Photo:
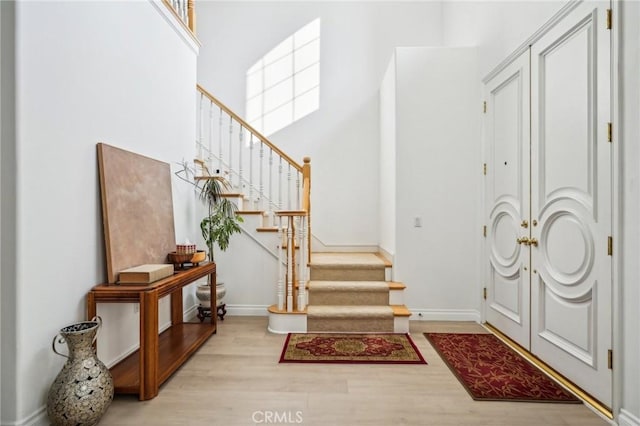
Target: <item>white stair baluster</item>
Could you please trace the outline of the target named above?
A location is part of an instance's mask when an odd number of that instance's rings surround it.
[[[288,210],[292,210],[291,202],[292,200],[291,193],[292,173],[291,169],[292,169],[291,165],[292,164],[288,163],[287,180],[287,208]]]
[[[218,174],[222,172],[223,158],[223,152],[222,148],[223,142],[222,132],[223,126],[223,111],[221,107],[220,106],[219,112],[219,116],[218,137],[219,148],[218,163]]]
[[[250,136],[249,146],[249,150],[250,154],[249,159],[249,201],[251,209],[255,209],[255,205],[253,195],[253,153],[254,149],[253,136],[252,132]]]
[[[204,94],[200,93],[199,110],[199,121],[197,146],[198,150],[198,159],[203,159],[203,154],[202,150],[203,146],[202,136],[203,130],[203,106]]]
[[[282,226],[282,218],[280,215],[278,218],[278,230],[277,234],[279,237],[280,241],[278,249],[278,273],[277,292],[278,310],[282,311],[284,308],[284,275],[281,243],[284,238],[284,232]]]
[[[229,140],[228,163],[228,174],[227,179],[230,185],[232,186],[232,176],[233,166],[232,161],[233,155],[232,157],[233,135],[233,117],[229,116]]]
[[[238,172],[238,192],[243,194],[243,171],[242,152],[244,148],[244,127],[240,124],[239,142],[239,146],[238,165],[239,163]]]
[[[211,173],[213,169],[213,144],[214,122],[214,104],[210,100],[209,105],[209,124],[208,145],[208,149],[207,162],[209,169],[209,173]]]
[[[283,170],[282,157],[279,157],[278,176],[278,209],[281,210],[283,209],[282,178]]]
[[[289,215],[288,219],[287,238],[287,275],[288,273],[287,282],[287,312],[293,312],[293,280],[294,272],[295,265],[293,261],[293,252],[295,249],[295,241],[293,237],[294,229],[293,221],[294,217]]]
[[[302,209],[301,202],[301,174],[298,170],[296,173],[296,184],[295,188],[296,198],[296,209],[300,210]]]
[[[273,150],[274,149],[270,148],[269,158],[268,187],[268,202],[267,200],[268,208],[268,214],[271,219],[273,221],[273,193],[272,186],[273,164]],[[271,221],[271,226],[273,226],[273,222]]]
[[[306,306],[306,290],[305,286],[306,280],[306,251],[305,247],[306,231],[306,216],[299,216],[299,226],[298,230],[299,236],[299,245],[300,249],[299,254],[298,281],[298,301],[297,305],[298,311],[303,311]]]
[[[264,162],[264,143],[260,140],[260,150],[259,154],[260,158],[259,169],[259,190],[260,204],[259,209],[265,212],[265,206],[264,201],[265,197],[264,188],[263,166]]]

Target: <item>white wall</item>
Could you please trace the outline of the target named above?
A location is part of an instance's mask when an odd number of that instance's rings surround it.
[[[413,313],[422,313],[424,318],[471,320],[479,320],[479,297],[478,278],[479,253],[474,242],[480,231],[479,219],[472,212],[479,211],[481,203],[480,193],[474,183],[481,180],[480,168],[479,85],[476,76],[476,48],[396,48],[396,203],[396,248],[393,279],[406,283],[406,303]],[[423,223],[421,227],[414,227],[416,217]]]
[[[393,257],[395,253],[396,227],[396,160],[396,61],[395,52],[390,61],[384,76],[380,89],[380,164],[379,168],[380,178],[379,207],[379,229],[380,235],[379,246],[388,255]]]
[[[17,76],[15,82],[17,103],[15,176],[10,179],[17,188],[15,229],[17,239],[14,247],[16,259],[15,288],[15,316],[12,322],[16,338],[15,387],[8,392],[3,388],[3,424],[35,421],[46,400],[48,388],[65,360],[51,352],[51,340],[61,327],[86,318],[86,293],[92,286],[105,280],[105,259],[96,153],[96,143],[102,141],[170,163],[192,158],[195,135],[195,116],[196,50],[182,39],[151,2],[19,2],[16,6],[16,32]],[[101,309],[105,326],[99,341],[126,347],[137,327],[136,317],[130,309]],[[197,229],[193,217],[193,193],[174,190],[176,237],[181,238]],[[3,171],[9,160],[3,156]]]
[[[198,5],[198,35],[203,44],[198,64],[198,79],[202,85],[242,116],[245,109],[245,76],[248,68],[281,41],[312,20],[321,17],[321,70],[320,109],[272,136],[273,141],[293,158],[300,161],[305,154],[311,157],[312,173],[313,233],[326,245],[378,245],[379,127],[378,90],[394,46],[441,45],[441,7],[439,2],[213,2]]]
[[[620,66],[620,87],[619,92],[621,100],[620,129],[619,136],[621,168],[622,225],[621,259],[620,294],[622,305],[617,313],[622,324],[620,342],[622,346],[620,354],[621,371],[617,376],[622,380],[622,398],[620,405],[627,425],[640,425],[640,371],[639,367],[640,355],[640,316],[638,307],[640,303],[640,262],[640,227],[638,219],[640,215],[640,87],[638,79],[640,72],[640,32],[638,26],[640,19],[640,3],[633,1],[625,1],[620,3],[619,16],[622,60]]]
[[[16,301],[16,289],[14,285],[16,277],[15,268],[15,202],[16,198],[14,173],[15,167],[15,92],[14,84],[15,74],[14,42],[15,38],[15,4],[8,2],[0,2],[0,7],[2,11],[0,28],[1,58],[0,70],[1,106],[0,165],[0,211],[0,227],[2,235],[0,251],[1,272],[0,279],[0,302],[3,328],[0,337],[0,351],[2,355],[0,362],[0,401],[2,418],[14,416],[16,403],[15,393],[16,381],[15,365],[17,357],[16,347],[17,337],[10,326],[15,323]]]
[[[15,22],[14,3],[0,1],[0,141],[0,206],[0,321],[3,325],[0,332],[0,419],[14,417],[16,401],[14,391],[16,383],[15,367],[16,357],[16,337],[9,326],[15,322],[15,257],[13,249],[15,245],[15,182],[13,178],[15,161],[15,133],[14,56]]]
[[[227,305],[228,315],[258,315],[263,316],[267,314],[266,307],[276,303],[278,270],[276,245],[278,241],[275,233],[266,233],[259,235],[255,231],[257,218],[247,214],[243,226],[250,233],[234,234],[227,252],[221,252],[216,248],[215,252],[217,267],[217,280],[224,282],[227,290],[224,300]],[[255,243],[248,235],[253,235],[263,243],[270,251]]]
[[[478,76],[482,78],[511,53],[568,2],[564,0],[498,1],[466,1],[444,0],[443,5],[443,46],[460,46],[471,45],[478,46]]]

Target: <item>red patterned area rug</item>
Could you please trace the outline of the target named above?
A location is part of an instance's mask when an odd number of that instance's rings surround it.
[[[280,359],[280,363],[342,363],[391,364],[427,364],[411,339],[408,334],[338,334],[330,333],[304,334],[290,333],[287,337]]]
[[[495,336],[491,334],[469,334],[423,333],[431,343],[474,400],[502,401],[581,403],[579,400]]]

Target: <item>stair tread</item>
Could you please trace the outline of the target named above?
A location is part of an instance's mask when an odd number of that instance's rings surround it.
[[[389,283],[388,281],[389,287],[392,290],[401,290],[406,288],[406,286],[404,283],[400,282],[390,281]]]
[[[366,285],[369,283],[383,283],[391,290],[401,290],[406,288],[405,284],[401,282],[389,281],[336,281],[310,280],[307,284],[307,289],[311,285],[324,284],[322,285],[338,284],[344,283],[354,285]]]
[[[366,292],[370,291],[377,292],[388,292],[390,289],[389,283],[382,281],[309,281],[308,288],[309,286],[310,291],[345,291]]]
[[[268,312],[272,313],[283,314],[302,315],[306,315],[307,311],[305,309],[301,311],[295,311],[289,312],[285,309],[279,310],[277,304],[273,304],[268,307]]]
[[[409,310],[406,306],[407,305],[390,305],[393,310],[394,314],[394,316],[411,316],[411,312]]]
[[[391,313],[395,316],[411,316],[411,313],[405,305],[388,305],[384,306],[370,305],[364,305],[360,306],[356,305],[327,305],[325,306],[309,305],[306,310],[308,316],[323,317],[356,317],[379,316],[386,316]]]
[[[258,227],[260,228],[256,228],[257,232],[278,232],[278,228],[276,227]]]

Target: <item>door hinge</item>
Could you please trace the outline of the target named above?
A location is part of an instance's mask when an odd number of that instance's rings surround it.
[[[607,361],[608,369],[613,369],[613,353],[612,349],[609,349],[608,352],[607,357]]]
[[[483,299],[486,300],[487,298],[487,289],[485,286],[483,289]]]
[[[487,164],[485,163],[483,163],[483,175],[486,175],[487,173]]]
[[[612,124],[610,121],[608,124],[607,122],[607,136],[608,142],[612,142],[613,133]]]
[[[487,111],[487,103],[485,100],[483,103],[483,113],[486,113]]]
[[[607,240],[607,252],[609,256],[612,256],[613,254],[613,241],[612,236],[609,236]]]
[[[612,29],[612,9],[607,9],[606,26],[607,29]]]
[[[485,224],[483,227],[483,237],[486,237],[487,235],[487,227]]]

